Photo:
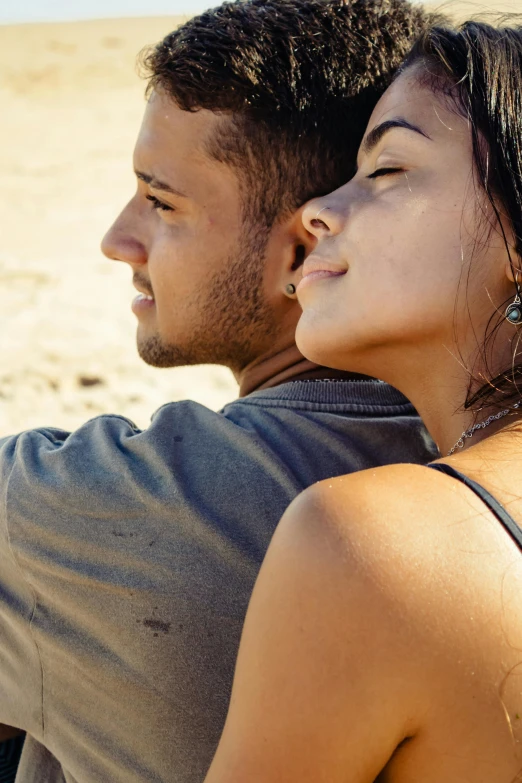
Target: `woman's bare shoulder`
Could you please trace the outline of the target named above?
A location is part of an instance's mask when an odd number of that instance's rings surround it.
[[[395,464],[361,471],[318,482],[307,489],[291,504],[286,514],[292,524],[302,524],[303,535],[309,525],[317,523],[341,536],[345,533],[352,538],[360,531],[365,535],[369,533],[384,536],[389,528],[396,535],[411,535],[414,531],[417,538],[425,532],[431,538],[438,531],[445,537],[452,522],[484,518],[484,505],[468,489],[454,479],[425,466],[410,464]]]
[[[384,524],[391,523],[395,529],[404,525],[407,531],[409,519],[418,522],[420,513],[424,516],[436,516],[445,495],[451,503],[453,494],[437,472],[422,466],[411,464],[396,464],[369,469],[325,480],[312,485],[299,496],[289,508],[286,515],[289,523],[300,524],[304,535],[308,526],[316,522],[340,535],[347,529],[354,535],[360,524],[366,528],[375,522],[382,532]]]
[[[429,624],[419,622],[424,615],[426,602],[431,603],[444,588],[440,580],[441,559],[449,576],[454,569],[456,579],[462,559],[452,554],[454,525],[440,524],[441,514],[447,521],[451,502],[451,492],[437,472],[420,466],[404,464],[376,468],[320,482],[307,489],[289,507],[274,538],[273,550],[295,554],[305,580],[313,565],[318,582],[335,583],[329,597],[340,612],[351,612],[355,602],[361,611],[377,618],[382,633],[386,632],[387,654],[396,645],[399,659],[405,660],[396,632],[398,626],[409,627],[419,649],[430,636]],[[356,602],[353,598],[356,583],[358,587]]]
[[[454,644],[453,631],[466,623],[470,613],[483,618],[486,625],[492,613],[500,619],[504,616],[502,589],[506,579],[518,581],[522,578],[522,559],[519,551],[504,529],[486,508],[480,499],[461,483],[437,471],[418,465],[403,464],[375,468],[321,482],[309,488],[290,506],[283,520],[295,541],[326,541],[328,556],[322,560],[322,569],[332,568],[329,559],[337,559],[366,583],[377,586],[378,593],[390,599],[382,602],[382,612],[389,615],[392,606],[400,606],[402,620],[415,625],[424,616],[423,627],[430,639],[436,634],[442,644]],[[440,627],[437,613],[425,615],[425,606],[438,604],[441,613],[453,618],[453,626]],[[497,627],[489,626],[490,632],[503,635],[501,620]]]

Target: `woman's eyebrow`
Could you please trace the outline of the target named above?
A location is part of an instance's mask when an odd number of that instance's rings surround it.
[[[431,137],[418,127],[402,118],[395,118],[397,119],[388,120],[374,127],[367,135],[362,143],[361,152],[366,155],[370,153],[373,149],[381,140],[385,134],[394,128],[401,128],[409,130],[421,135],[431,141]]]

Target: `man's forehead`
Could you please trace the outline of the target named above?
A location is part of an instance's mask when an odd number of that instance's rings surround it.
[[[209,152],[209,143],[223,119],[209,110],[185,111],[179,108],[173,100],[163,93],[154,92],[148,101],[143,120],[136,144],[135,153],[138,157],[153,155],[160,158],[164,157],[188,160],[195,165],[209,165],[213,162]]]
[[[154,189],[180,195],[202,204],[226,200],[234,204],[238,198],[239,187],[236,169],[219,160],[211,153],[217,135],[223,133],[223,123],[228,122],[228,118],[206,110],[193,112],[183,111],[167,96],[155,94],[148,103],[134,152],[134,168],[137,178]]]

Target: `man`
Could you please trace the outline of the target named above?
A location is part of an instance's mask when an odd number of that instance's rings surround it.
[[[72,434],[44,428],[0,441],[0,591],[0,721],[28,732],[17,781],[117,782],[169,781],[195,783],[205,776],[224,722],[242,623],[256,576],[277,521],[296,494],[318,479],[388,462],[425,462],[432,456],[432,446],[410,405],[399,393],[381,383],[317,368],[300,357],[293,340],[300,309],[294,296],[302,262],[315,245],[300,219],[300,207],[309,198],[337,187],[353,173],[357,147],[372,107],[416,33],[426,24],[422,12],[400,0],[253,0],[221,6],[190,21],[145,56],[150,96],[135,153],[137,191],[103,241],[105,255],[129,264],[139,294],[132,305],[138,320],[138,349],[144,361],[161,368],[215,361],[231,368],[239,382],[241,398],[217,414],[189,401],[161,407],[145,432],[119,416],[99,416]]]

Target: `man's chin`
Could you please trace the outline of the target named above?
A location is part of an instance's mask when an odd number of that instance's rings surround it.
[[[166,344],[156,335],[144,339],[138,336],[137,347],[140,358],[148,365],[158,368],[171,368],[198,364],[202,362],[192,355],[192,352],[185,350],[176,345]]]

